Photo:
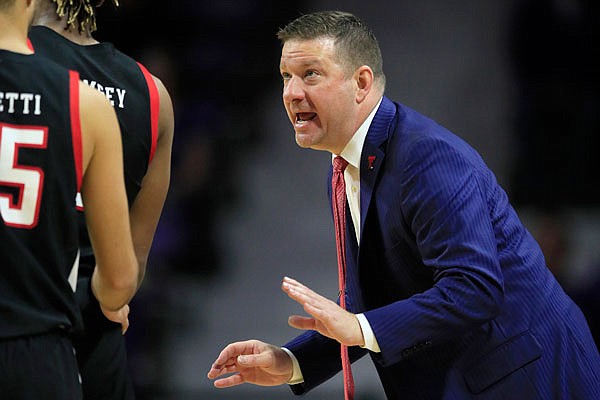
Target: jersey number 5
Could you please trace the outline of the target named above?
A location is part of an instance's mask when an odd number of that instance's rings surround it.
[[[44,171],[38,167],[21,165],[18,161],[19,151],[22,147],[45,149],[47,145],[47,129],[43,127],[26,127],[0,124],[0,186],[8,187],[14,189],[9,193],[0,191],[0,213],[5,224],[12,227],[32,229],[37,225],[44,178]]]

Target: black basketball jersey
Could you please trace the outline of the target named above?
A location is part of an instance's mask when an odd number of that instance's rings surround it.
[[[151,76],[143,66],[130,57],[119,51],[109,42],[83,46],[72,42],[47,27],[34,26],[30,29],[29,38],[33,49],[36,53],[51,59],[64,67],[78,71],[83,82],[102,92],[111,103],[116,111],[122,135],[125,185],[130,206],[140,189],[142,180],[153,156],[157,141],[158,129],[159,100],[157,88]],[[80,220],[82,255],[82,266],[95,266],[95,264],[83,216]],[[80,272],[84,274],[91,273],[90,269]]]
[[[71,330],[80,327],[80,318],[74,295],[74,282],[72,274],[76,266],[78,251],[78,239],[77,212],[74,206],[74,200],[81,184],[82,171],[81,134],[79,120],[79,78],[76,72],[70,71],[36,55],[26,55],[0,50],[0,304],[0,338],[9,338],[46,332],[58,329]]]

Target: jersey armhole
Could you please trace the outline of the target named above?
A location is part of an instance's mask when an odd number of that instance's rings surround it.
[[[83,169],[83,164],[82,143],[81,128],[79,94],[79,87],[80,81],[78,72],[71,70],[69,71],[70,87],[70,106],[71,128],[73,151],[76,174],[77,186],[77,192],[80,192],[82,183]]]
[[[150,110],[151,132],[151,145],[148,165],[152,161],[156,148],[158,137],[158,128],[159,114],[160,102],[158,90],[153,78],[149,72],[141,63],[137,62],[138,65],[144,76],[148,87],[150,100]]]

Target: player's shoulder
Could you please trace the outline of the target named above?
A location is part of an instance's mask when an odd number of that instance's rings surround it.
[[[154,86],[159,99],[160,99],[161,105],[166,102],[170,103],[171,99],[168,90],[166,86],[160,78],[152,73],[141,61],[135,61],[138,67],[144,76],[146,81],[149,86]]]
[[[28,38],[32,47],[35,52],[37,47],[38,49],[52,48],[58,46],[65,45],[62,43],[67,40],[61,35],[50,28],[40,25],[34,25],[29,28],[28,34]]]
[[[79,74],[76,72],[58,63],[53,60],[35,52],[32,56],[32,68],[37,69],[36,76],[51,76],[57,78],[62,75],[67,76],[71,75],[79,80]],[[62,81],[58,80],[57,83]]]
[[[113,62],[117,61],[120,65],[138,70],[141,72],[144,72],[145,66],[137,59],[133,56],[123,51],[111,42],[103,41],[102,44],[106,46],[110,46],[112,51]]]
[[[112,113],[115,112],[106,97],[103,93],[91,87],[82,81],[78,81],[79,91],[79,102],[80,112],[83,114],[97,114]]]
[[[52,36],[51,34],[52,30],[51,29],[41,25],[32,25],[29,29],[28,33],[28,37],[36,40],[42,38],[44,38]]]

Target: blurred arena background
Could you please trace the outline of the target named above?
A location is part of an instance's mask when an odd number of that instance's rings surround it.
[[[338,8],[358,14],[375,31],[383,51],[388,96],[432,117],[472,144],[483,156],[509,194],[520,215],[540,241],[552,269],[583,308],[597,336],[599,272],[600,256],[600,162],[598,156],[600,132],[600,91],[598,58],[590,56],[598,47],[598,3],[590,0],[542,0],[310,1],[281,3],[255,0],[217,1],[180,0],[168,3],[154,0],[124,0],[117,12],[108,4],[100,8],[98,37],[137,58],[166,83],[173,98],[176,116],[172,185],[149,262],[147,278],[132,305],[131,327],[127,335],[132,370],[140,400],[233,399],[293,399],[289,387],[259,388],[247,385],[226,390],[215,390],[205,375],[221,348],[230,341],[256,338],[280,345],[297,333],[286,324],[288,315],[302,311],[278,289],[282,276],[289,275],[334,298],[337,290],[335,247],[326,194],[327,154],[298,148],[280,99],[281,87],[278,70],[280,46],[275,36],[277,29],[303,12]],[[358,400],[386,399],[370,361],[366,358],[353,366]],[[343,397],[340,376],[304,397],[308,399],[335,399]]]

